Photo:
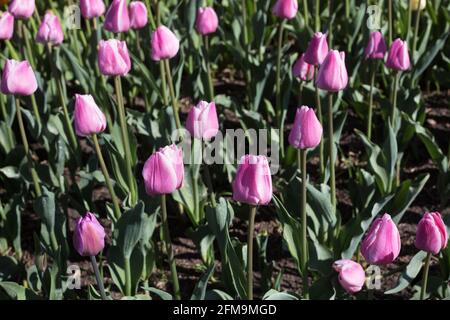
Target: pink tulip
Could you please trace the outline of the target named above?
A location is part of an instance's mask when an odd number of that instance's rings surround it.
[[[178,53],[179,49],[179,40],[171,30],[164,26],[159,26],[152,34],[151,38],[152,56],[152,60],[156,61],[173,58]]]
[[[316,83],[319,88],[327,91],[336,92],[342,90],[346,88],[348,82],[348,78],[347,71],[345,64],[345,52],[339,52],[335,50],[331,50],[326,57],[319,69]]]
[[[99,44],[98,55],[98,62],[100,71],[103,75],[114,76],[125,76],[130,71],[131,67],[131,63],[126,43],[127,42],[114,39],[111,39],[106,41],[101,40]]]
[[[297,109],[296,115],[293,127],[289,135],[289,142],[294,148],[301,149],[314,148],[320,143],[322,136],[323,131],[322,126],[317,118],[315,113],[313,109],[306,106],[301,106],[303,107]]]
[[[418,224],[416,236],[415,245],[419,249],[425,251],[429,253],[436,254],[447,246],[448,236],[446,228],[441,216],[438,212],[433,212],[431,213],[425,213],[425,214]]]
[[[105,16],[104,28],[109,31],[116,33],[125,32],[129,30],[130,26],[130,22],[128,9],[127,4],[127,0],[113,0]]]
[[[365,282],[365,274],[364,270],[360,264],[348,259],[341,259],[343,260],[338,260],[334,262],[333,267],[339,274],[338,280],[341,285],[348,293],[353,294],[359,292],[362,288]]]
[[[49,43],[53,45],[58,45],[62,43],[64,39],[64,35],[61,24],[58,17],[51,12],[47,12],[44,17],[39,28],[38,32],[36,36],[36,41],[39,43]]]
[[[403,41],[399,38],[395,39],[390,48],[387,59],[386,64],[387,67],[395,70],[402,71],[408,70],[410,67],[410,59],[408,51],[408,47],[406,41]]]
[[[365,49],[365,55],[366,59],[370,58],[375,59],[383,59],[385,55],[387,48],[386,50],[386,45],[384,39],[380,31],[375,31],[370,34],[370,37],[366,48]]]
[[[105,5],[103,1],[104,0],[80,0],[80,5],[81,15],[86,19],[91,19],[93,18],[102,16],[105,12]]]
[[[182,187],[184,179],[184,169],[182,149],[173,144],[160,149],[149,157],[149,158],[145,163],[142,173],[144,179],[146,192],[150,195],[154,195],[169,194]]]
[[[216,106],[214,102],[209,103],[204,101],[200,101],[196,106],[192,107],[188,115],[186,122],[186,128],[192,136],[198,139],[203,139],[208,140],[215,136],[218,132],[219,128]]]
[[[148,22],[148,17],[147,8],[145,4],[143,2],[139,1],[134,1],[129,4],[130,25],[132,29],[140,29],[146,26]]]
[[[272,9],[272,12],[275,16],[286,19],[291,19],[295,17],[298,11],[298,4],[297,0],[278,0],[275,4]]]
[[[20,62],[15,60],[7,60],[3,71],[1,83],[1,92],[5,94],[19,95],[26,96],[32,95],[37,89],[37,83],[35,75],[28,61],[26,60]]]
[[[394,261],[400,253],[401,244],[399,232],[395,224],[392,220],[389,214],[385,213],[382,217],[376,219],[372,224],[366,236],[362,242],[361,249],[361,253],[370,264],[382,265],[383,264],[388,264]]]
[[[78,221],[74,231],[73,238],[73,242],[74,246],[78,253],[82,256],[95,256],[102,251],[105,245],[105,241],[104,240],[106,235],[104,229],[94,215],[88,211],[83,218],[82,216]]]
[[[233,200],[252,205],[266,205],[272,200],[272,182],[270,170],[267,158],[264,156],[246,155],[241,158],[232,186],[233,192]]]
[[[327,35],[320,32],[316,32],[311,39],[305,52],[304,60],[308,63],[316,66],[322,64],[327,55],[329,51],[327,40]]]
[[[213,33],[217,30],[219,21],[217,15],[215,11],[212,7],[206,7],[202,8],[199,8],[197,12],[196,25],[196,29],[200,34],[205,35],[212,33]]]
[[[97,105],[91,95],[82,95],[76,94],[75,99],[74,119],[75,127],[77,135],[82,136],[89,136],[93,134],[97,134],[103,132],[106,128],[106,117]]]
[[[34,12],[35,8],[35,0],[13,0],[9,6],[8,9],[9,12],[14,15],[15,18],[24,19],[31,17]]]
[[[315,71],[314,69],[314,65],[308,64],[310,63],[305,62],[304,58],[305,54],[302,54],[297,60],[294,65],[293,68],[293,75],[303,81],[309,81],[313,79]]]
[[[14,16],[12,15],[8,12],[1,12],[0,10],[0,40],[8,40],[12,38],[14,29]]]

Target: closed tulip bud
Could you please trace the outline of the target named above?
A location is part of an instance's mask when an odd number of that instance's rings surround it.
[[[441,216],[437,211],[432,213],[425,213],[425,214],[418,224],[416,236],[415,245],[418,249],[434,254],[438,253],[447,246],[448,236],[446,228]]]
[[[364,270],[360,264],[348,259],[343,259],[334,262],[333,267],[339,274],[338,279],[341,285],[348,293],[353,294],[359,292],[362,288],[365,282],[365,274]]]
[[[160,26],[151,34],[151,45],[152,51],[151,55],[153,60],[156,61],[173,58],[178,53],[179,49],[179,40],[171,30],[164,26]]]
[[[217,15],[215,11],[212,7],[207,7],[203,8],[199,8],[197,12],[196,25],[196,29],[200,34],[205,35],[212,33],[213,33],[217,30],[219,21]]]
[[[410,5],[413,11],[416,11],[425,9],[426,5],[426,0],[410,0]]]
[[[386,64],[387,67],[398,71],[404,71],[410,69],[410,59],[408,51],[408,47],[406,41],[402,41],[400,38],[395,39],[390,48],[387,59]]]
[[[298,4],[297,0],[278,0],[275,4],[272,9],[272,12],[275,16],[286,19],[291,19],[295,17],[298,11]]]
[[[145,4],[143,2],[139,1],[134,1],[129,4],[130,24],[131,28],[136,29],[140,29],[146,26],[148,22],[148,17],[147,8]]]
[[[323,131],[322,126],[317,118],[315,113],[313,109],[306,106],[301,106],[303,107],[297,109],[297,110],[293,127],[289,135],[289,144],[295,148],[300,149],[314,148],[320,143],[322,136]]]
[[[125,76],[130,71],[131,67],[131,63],[126,43],[127,42],[114,39],[111,39],[106,41],[101,40],[99,44],[98,57],[98,62],[100,71],[103,75],[112,76]]]
[[[35,75],[28,61],[26,60],[20,62],[15,60],[7,60],[3,72],[1,82],[1,91],[3,94],[7,94],[27,96],[32,95],[37,89],[37,83]]]
[[[13,0],[9,6],[8,9],[9,12],[14,15],[15,18],[23,19],[31,17],[34,12],[35,8],[35,0]]]
[[[7,40],[11,39],[13,34],[14,28],[14,16],[12,15],[8,12],[1,12],[0,10],[0,40]]]
[[[305,52],[304,60],[308,63],[316,66],[322,64],[327,55],[329,51],[327,40],[327,35],[320,32],[316,32],[311,39]]]
[[[345,89],[347,85],[348,81],[348,76],[346,67],[345,62],[345,52],[339,52],[335,50],[331,50],[323,62],[319,69],[316,83],[319,88],[328,91],[332,92],[336,92]]]
[[[81,217],[78,221],[74,231],[73,237],[73,241],[74,247],[81,256],[95,256],[102,251],[105,245],[104,241],[105,237],[105,232],[103,227],[92,213],[87,212],[84,217]]]
[[[215,136],[218,132],[219,128],[216,106],[214,102],[209,103],[205,101],[200,101],[196,106],[192,107],[188,115],[186,123],[186,128],[192,136],[198,139],[203,139],[208,140]]]
[[[150,195],[156,195],[169,194],[182,187],[184,179],[184,169],[182,149],[173,144],[160,149],[149,157],[149,158],[145,163],[142,173],[144,179],[146,192]]]
[[[269,166],[267,158],[265,156],[245,155],[240,160],[236,175],[232,185],[233,193],[233,200],[252,205],[266,205],[272,200],[272,180]]]
[[[294,76],[302,80],[303,81],[309,81],[313,79],[315,71],[314,66],[306,62],[304,59],[305,54],[302,54],[297,60],[294,65],[292,71]]]
[[[38,32],[36,36],[36,41],[39,43],[49,43],[53,45],[58,45],[62,43],[64,39],[64,35],[61,24],[58,17],[51,12],[47,12],[44,17],[39,27]]]
[[[125,32],[129,30],[130,26],[129,12],[127,5],[127,0],[113,0],[105,16],[104,28],[109,31],[116,33]]]
[[[105,12],[105,5],[103,1],[104,0],[80,0],[80,5],[81,15],[86,19],[91,19],[93,18],[102,16]]]
[[[361,249],[361,253],[370,264],[380,265],[392,263],[400,253],[401,245],[400,236],[397,227],[391,218],[389,214],[385,213],[382,217],[376,219],[372,224],[366,236],[362,242]]]
[[[375,31],[370,34],[369,40],[366,48],[365,49],[365,55],[366,59],[370,58],[375,59],[383,59],[385,55],[387,49],[386,46],[384,39],[382,35],[379,31]]]
[[[75,99],[74,119],[75,127],[77,135],[82,136],[89,136],[93,134],[97,134],[103,132],[106,128],[106,117],[97,105],[91,95],[82,95],[76,94]]]

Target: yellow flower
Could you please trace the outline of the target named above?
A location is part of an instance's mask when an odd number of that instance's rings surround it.
[[[411,0],[410,3],[411,6],[413,11],[421,10],[425,9],[426,5],[426,0]]]

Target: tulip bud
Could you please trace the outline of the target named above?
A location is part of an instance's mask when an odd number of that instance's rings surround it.
[[[8,12],[1,12],[0,10],[0,40],[7,40],[11,39],[13,34],[14,28],[14,16],[12,15]]]
[[[182,187],[184,179],[184,169],[182,149],[173,144],[160,149],[149,157],[149,158],[145,163],[142,173],[144,179],[146,192],[150,195],[154,195],[169,194]]]
[[[106,117],[97,105],[91,95],[82,95],[76,94],[75,99],[74,120],[76,132],[78,136],[89,136],[93,134],[97,134],[103,132],[106,128]]]
[[[131,67],[131,63],[126,43],[127,42],[114,39],[111,39],[106,41],[101,40],[99,44],[98,55],[98,62],[100,71],[103,75],[112,76],[125,76],[130,71]]]
[[[320,32],[316,32],[311,39],[305,52],[304,60],[308,63],[314,65],[319,65],[323,62],[327,55],[329,51],[327,40],[327,35]]]
[[[104,28],[109,31],[116,33],[125,32],[129,30],[130,26],[130,22],[128,9],[127,4],[127,0],[113,0],[105,16]]]
[[[1,83],[1,91],[3,94],[7,94],[27,96],[32,95],[37,89],[37,83],[35,75],[28,61],[26,60],[20,62],[15,60],[7,60],[3,71]]]
[[[267,158],[265,156],[245,155],[240,160],[236,175],[232,185],[233,193],[233,200],[252,205],[266,205],[272,200],[272,180],[269,166]]]
[[[103,1],[104,0],[80,0],[80,6],[81,14],[85,19],[89,19],[102,16],[105,12],[105,5]]]
[[[413,11],[416,11],[425,9],[426,5],[426,0],[410,0],[410,6],[411,6]]]
[[[74,246],[78,253],[82,256],[95,256],[102,251],[105,245],[104,240],[106,235],[104,229],[93,214],[89,212],[87,212],[84,217],[79,218],[76,225],[73,236],[73,242]]]
[[[39,43],[50,43],[53,45],[58,45],[62,43],[64,39],[64,35],[61,24],[57,16],[50,12],[47,12],[44,17],[39,28],[38,32],[36,36],[36,41]]]
[[[408,70],[410,67],[410,60],[408,51],[408,47],[406,41],[402,41],[400,38],[395,39],[390,48],[387,59],[386,64],[387,67],[395,70],[402,71]]]
[[[446,228],[441,216],[437,211],[432,213],[425,213],[425,214],[418,224],[416,236],[415,245],[418,249],[425,251],[429,253],[436,254],[447,246],[448,236]]]
[[[130,23],[130,27],[134,29],[140,29],[146,26],[148,22],[148,17],[147,8],[145,4],[143,2],[139,1],[134,1],[129,4]]]
[[[151,34],[152,60],[156,61],[173,58],[178,52],[179,48],[179,40],[171,30],[164,26],[160,26]]]
[[[217,30],[219,21],[217,15],[215,11],[212,7],[207,7],[203,8],[199,8],[197,12],[196,25],[196,29],[200,34],[205,35],[212,33],[213,33]]]
[[[366,48],[365,49],[365,55],[366,59],[370,58],[375,59],[383,59],[385,55],[387,48],[386,50],[386,45],[384,39],[382,35],[379,31],[375,31],[370,34],[370,37]]]
[[[289,135],[289,144],[295,148],[300,149],[314,148],[320,143],[322,136],[323,131],[322,126],[317,118],[313,109],[306,106],[301,106],[303,107],[297,109],[297,110],[293,127]]]
[[[313,79],[315,71],[314,66],[306,62],[305,62],[304,58],[305,54],[302,54],[297,60],[294,65],[292,70],[295,77],[299,78],[303,81],[309,81]]]
[[[275,16],[286,19],[290,19],[294,18],[298,11],[298,4],[297,0],[277,0],[277,1],[273,7],[272,12]]]
[[[336,92],[345,89],[347,85],[348,81],[348,76],[345,64],[345,52],[339,52],[335,50],[331,50],[323,62],[319,69],[316,83],[319,88],[327,91]]]
[[[388,264],[394,261],[400,253],[401,243],[400,236],[397,227],[391,218],[389,214],[385,213],[382,217],[376,219],[372,224],[366,236],[362,242],[361,249],[361,253],[370,264],[382,265],[383,264]]]
[[[341,259],[343,260],[338,260],[334,262],[333,267],[339,274],[338,279],[341,285],[348,293],[353,294],[361,290],[365,282],[365,274],[364,270],[360,264],[348,259]]]
[[[214,102],[209,103],[204,101],[200,101],[197,106],[192,107],[188,115],[186,122],[186,128],[192,136],[198,139],[203,139],[208,140],[215,136],[218,132],[219,127],[217,114],[216,110],[216,106]]]
[[[31,17],[34,12],[35,8],[35,0],[13,0],[9,6],[8,9],[9,12],[14,15],[14,17],[19,19],[23,19]]]

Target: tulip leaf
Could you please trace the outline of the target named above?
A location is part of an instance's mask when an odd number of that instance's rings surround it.
[[[272,289],[271,289],[265,293],[262,299],[263,300],[299,300],[297,297],[290,294],[284,292],[280,292],[276,290]]]
[[[204,300],[208,282],[214,272],[215,266],[214,264],[211,264],[199,280],[195,287],[191,297],[191,300]]]

